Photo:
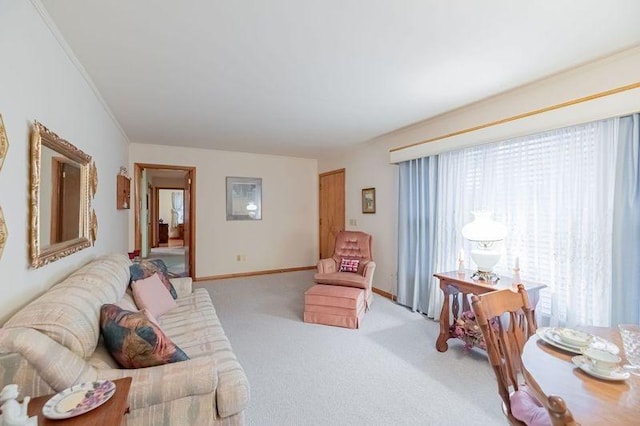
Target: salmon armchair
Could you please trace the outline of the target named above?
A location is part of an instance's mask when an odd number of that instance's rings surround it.
[[[365,301],[367,309],[372,301],[372,281],[376,265],[372,255],[372,236],[361,231],[340,231],[336,237],[333,257],[319,260],[317,267],[317,272],[314,276],[314,281],[319,284],[361,288],[365,290]],[[341,269],[344,260],[351,265]],[[352,272],[346,272],[351,268]]]

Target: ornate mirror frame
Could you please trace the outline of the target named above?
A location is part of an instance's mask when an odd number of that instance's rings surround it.
[[[91,229],[92,229],[91,199],[97,185],[97,175],[91,157],[67,141],[62,139],[40,123],[34,122],[31,140],[31,162],[30,185],[31,190],[30,209],[30,259],[32,267],[37,268],[67,256],[92,245],[93,241]],[[41,177],[41,158],[43,145],[72,160],[80,165],[80,210],[79,237],[44,247],[41,240],[40,225],[41,220],[40,209],[41,179],[50,179],[50,176]]]

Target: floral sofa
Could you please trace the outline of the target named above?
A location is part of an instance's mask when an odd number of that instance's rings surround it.
[[[225,335],[208,293],[203,289],[192,290],[191,278],[171,279],[178,295],[176,307],[157,319],[161,328],[191,359],[185,361],[139,369],[121,369],[107,351],[101,339],[99,325],[100,309],[103,304],[125,301],[130,304],[133,300],[127,291],[130,275],[130,260],[125,255],[109,255],[95,260],[80,269],[20,310],[0,328],[0,384],[18,383],[23,395],[37,396],[60,391],[75,384],[101,379],[113,380],[129,376],[133,378],[128,400],[131,412],[125,417],[128,425],[229,425],[243,424],[244,412],[249,400],[249,386],[245,373],[237,360]]]

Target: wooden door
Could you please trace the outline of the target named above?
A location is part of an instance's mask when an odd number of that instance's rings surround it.
[[[325,173],[319,175],[319,236],[320,248],[319,253],[321,259],[331,257],[333,254],[335,242],[335,238],[338,232],[345,229],[345,169],[341,169]]]

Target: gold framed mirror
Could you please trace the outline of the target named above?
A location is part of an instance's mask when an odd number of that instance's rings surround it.
[[[32,267],[37,268],[69,255],[92,245],[91,230],[91,199],[97,185],[97,177],[91,157],[38,122],[34,122],[31,140],[31,164],[30,183],[31,189],[30,212],[30,258]]]

